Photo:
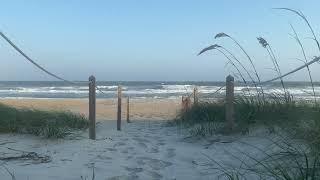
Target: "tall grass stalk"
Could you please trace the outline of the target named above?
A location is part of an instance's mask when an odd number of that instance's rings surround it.
[[[307,64],[308,62],[306,55],[306,53],[304,49],[304,47],[295,29],[291,23],[290,25],[294,33],[294,36],[293,36],[297,43],[298,43],[304,58],[304,63]],[[308,67],[310,66],[306,66],[308,73],[309,77],[313,92],[315,106],[317,103],[316,96],[315,92],[314,85],[312,77],[310,68]]]
[[[236,61],[242,68],[246,73],[247,75],[250,79],[256,88],[257,88],[257,85],[254,79],[251,74],[247,69],[235,55],[227,49],[224,47],[222,46],[218,47],[222,49],[232,56],[235,61],[236,59]]]
[[[285,94],[287,93],[284,83],[282,76],[281,70],[277,60],[272,49],[270,45],[264,38],[260,37],[257,38],[257,39],[264,49],[265,48],[267,50],[268,54],[271,59],[272,62],[274,66],[274,69],[277,73],[280,78],[281,76],[280,81],[282,86]]]
[[[223,37],[226,37],[232,40],[242,51],[246,56],[248,59],[251,65],[258,80],[259,84],[261,83],[260,77],[254,64],[252,59],[251,58],[245,50],[240,44],[240,43],[231,36],[228,35],[228,34],[221,32],[223,33],[219,33],[215,35],[215,39]],[[264,92],[262,87],[261,92],[262,90],[263,100],[264,98]]]
[[[318,40],[312,27],[305,15],[303,13],[293,9],[287,8],[272,8],[278,10],[283,10],[291,12],[297,15],[304,20],[312,34],[313,38],[313,39],[317,45],[319,52],[320,50],[320,45]]]
[[[205,52],[211,50],[216,50],[222,54],[226,59],[227,57],[228,63],[229,63],[234,67],[240,76],[245,85],[247,85],[247,82],[244,77],[242,73],[238,67],[233,61],[224,51],[219,49],[222,46],[215,44],[213,45],[212,45],[208,47],[207,47],[200,51],[198,55],[200,55]],[[249,89],[248,90],[249,92]]]

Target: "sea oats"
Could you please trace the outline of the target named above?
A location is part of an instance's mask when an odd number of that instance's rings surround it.
[[[208,47],[207,47],[200,51],[198,55],[199,55],[207,51],[214,49],[221,47],[220,46],[216,44],[212,45]]]
[[[263,38],[261,37],[257,37],[257,39],[261,45],[265,48],[269,45],[267,41]]]
[[[228,37],[230,36],[222,32],[220,33],[219,33],[215,35],[215,39],[218,38],[224,37]]]

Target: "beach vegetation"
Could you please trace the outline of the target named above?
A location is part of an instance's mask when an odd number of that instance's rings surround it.
[[[234,116],[236,125],[234,131],[232,131],[233,135],[249,134],[258,129],[264,129],[266,133],[276,135],[272,137],[281,137],[280,140],[271,140],[270,146],[265,148],[261,148],[255,145],[247,144],[251,148],[253,153],[257,151],[265,155],[262,157],[257,157],[249,151],[244,152],[240,150],[235,154],[230,153],[228,154],[242,165],[235,167],[226,166],[204,154],[207,158],[213,169],[221,172],[221,176],[225,179],[256,179],[311,180],[320,179],[320,107],[318,101],[318,96],[315,92],[315,85],[310,68],[310,64],[305,51],[304,46],[294,27],[290,25],[293,32],[293,37],[300,48],[303,59],[296,58],[304,63],[307,75],[312,88],[311,96],[313,101],[297,99],[291,95],[285,86],[284,77],[297,71],[293,71],[283,75],[280,68],[279,61],[269,43],[262,37],[257,38],[260,45],[265,48],[271,60],[273,66],[272,68],[280,81],[283,91],[274,93],[266,93],[262,90],[267,83],[260,80],[259,73],[255,67],[254,61],[235,38],[225,33],[218,33],[214,39],[229,38],[241,49],[241,52],[245,54],[251,65],[251,70],[246,67],[243,68],[240,62],[231,64],[238,74],[242,74],[241,70],[245,69],[244,73],[252,72],[251,77],[256,77],[256,79],[250,78],[251,82],[245,80],[240,76],[245,85],[256,86],[256,92],[252,92],[248,94],[244,92],[234,98]],[[200,102],[187,109],[182,110],[177,116],[174,123],[189,130],[192,136],[209,136],[217,134],[231,133],[225,130],[225,104],[224,100],[212,100],[209,102]],[[319,42],[310,23],[304,14],[299,11],[287,8],[276,8],[276,10],[281,10],[293,13],[303,20],[312,34],[312,38],[320,51]],[[199,54],[215,49],[220,48],[220,46],[214,45],[203,49]],[[232,52],[231,57],[224,54],[228,61],[236,59]],[[316,53],[314,57],[320,57]],[[261,92],[257,90],[261,88]],[[303,68],[296,68],[300,70]]]
[[[65,111],[49,111],[32,109],[11,107],[0,103],[0,133],[17,133],[30,134],[43,137],[50,138],[62,138],[71,133],[72,130],[85,130],[88,126],[88,121],[84,115],[76,114],[71,112]]]

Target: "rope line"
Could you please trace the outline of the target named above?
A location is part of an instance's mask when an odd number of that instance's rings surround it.
[[[43,67],[37,63],[33,60],[27,55],[17,46],[2,32],[0,30],[0,36],[6,41],[18,52],[24,57],[31,63],[44,72],[49,75],[59,80],[67,82],[73,84],[78,84],[75,82],[73,82],[65,79],[59,76],[54,74],[47,70]]]
[[[211,94],[213,95],[217,93],[225,87],[225,85],[222,86],[213,93]]]
[[[88,83],[89,81],[76,82],[68,80],[65,79],[59,76],[54,74],[47,70],[32,59],[25,53],[16,45],[1,31],[0,32],[0,36],[6,41],[18,52],[24,57],[31,63],[44,72],[49,75],[59,80],[72,84],[79,84]],[[103,94],[107,95],[105,94],[96,84],[96,89]]]
[[[104,93],[96,84],[96,90],[97,90],[103,94],[106,95],[108,94]]]
[[[256,82],[257,85],[260,85],[272,82],[278,80],[294,73],[306,67],[311,65],[312,64],[317,62],[320,61],[320,56],[316,56],[318,57],[313,57],[315,58],[311,61],[297,68],[282,75],[263,82],[259,83]],[[255,84],[253,83],[249,84],[251,85]]]

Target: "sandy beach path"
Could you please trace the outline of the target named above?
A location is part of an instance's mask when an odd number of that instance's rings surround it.
[[[66,139],[54,140],[49,140],[27,135],[0,135],[0,157],[15,157],[21,155],[21,151],[28,152],[35,152],[40,156],[49,158],[44,160],[40,158],[31,160],[27,158],[23,159],[13,159],[0,161],[2,165],[0,168],[1,180],[12,179],[5,169],[6,168],[15,175],[16,179],[49,180],[63,179],[68,180],[91,179],[94,168],[95,180],[140,179],[213,179],[221,174],[213,169],[215,166],[206,156],[213,158],[218,162],[236,164],[230,157],[230,153],[238,153],[238,149],[248,152],[257,153],[252,149],[248,150],[248,147],[239,142],[244,141],[248,143],[257,144],[261,147],[268,146],[267,142],[261,137],[243,137],[237,138],[216,136],[208,139],[199,139],[189,138],[178,127],[169,127],[162,121],[135,121],[132,123],[123,123],[123,131],[116,131],[116,121],[102,121],[97,124],[97,140],[88,140],[88,132],[79,132],[74,134]]]

